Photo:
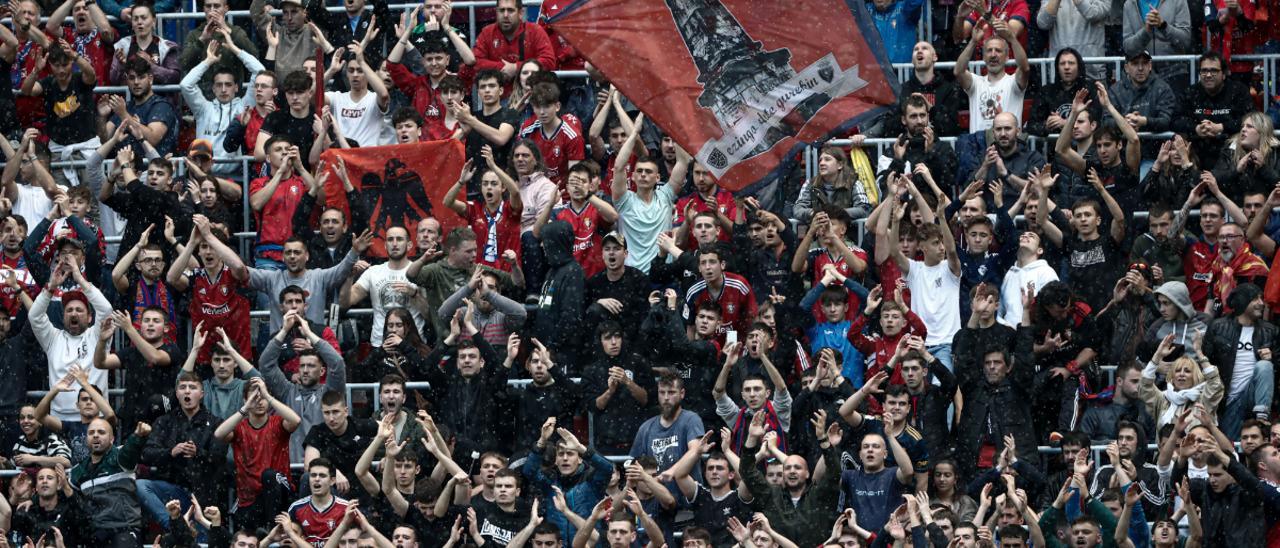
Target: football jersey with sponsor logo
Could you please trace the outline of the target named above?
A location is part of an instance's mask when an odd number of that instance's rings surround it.
[[[756,301],[751,287],[746,279],[736,274],[725,272],[723,285],[718,294],[711,291],[706,281],[702,280],[693,285],[686,293],[684,315],[686,322],[691,322],[696,313],[697,308],[704,302],[716,303],[721,311],[721,323],[718,329],[718,343],[725,344],[726,334],[731,330],[736,331],[738,340],[744,340],[757,311]]]
[[[571,204],[556,208],[552,213],[552,219],[566,222],[570,224],[575,238],[572,248],[573,257],[583,267],[585,278],[589,279],[605,269],[602,257],[601,221],[598,209],[588,201],[580,211],[575,211]]]
[[[542,125],[533,115],[521,125],[520,137],[531,139],[538,147],[542,155],[545,167],[544,174],[556,184],[560,191],[562,201],[569,201],[565,185],[570,161],[579,161],[585,159],[585,143],[580,121],[573,114],[562,114],[562,122],[552,134],[548,135],[543,131]]]
[[[249,302],[237,290],[245,287],[245,283],[236,279],[227,268],[223,268],[217,275],[212,275],[206,270],[202,268],[194,270],[189,277],[191,295],[189,307],[189,313],[193,326],[204,322],[204,330],[215,334],[217,327],[223,328],[239,352],[248,360],[253,361],[253,347],[251,343],[249,323]],[[209,343],[200,349],[197,359],[197,363],[207,363],[213,344]]]
[[[289,513],[293,521],[301,526],[303,538],[317,548],[322,548],[341,522],[350,503],[346,500],[335,496],[327,507],[322,509],[315,506],[312,501],[312,497],[308,496],[295,502],[290,506]]]

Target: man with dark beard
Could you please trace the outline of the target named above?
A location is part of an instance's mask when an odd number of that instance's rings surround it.
[[[699,439],[706,430],[698,414],[684,412],[681,405],[685,394],[683,379],[676,373],[668,372],[659,379],[657,385],[658,406],[660,410],[660,415],[645,421],[636,432],[631,451],[631,457],[652,456],[658,463],[658,470],[662,471],[668,469],[685,454],[691,441]]]

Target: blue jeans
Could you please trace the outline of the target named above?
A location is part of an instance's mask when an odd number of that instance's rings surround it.
[[[1255,364],[1252,377],[1244,392],[1234,398],[1228,397],[1224,414],[1219,419],[1219,425],[1224,434],[1231,439],[1238,439],[1244,421],[1258,414],[1269,414],[1274,392],[1274,368],[1272,362],[1268,360],[1260,360]],[[1231,380],[1227,379],[1228,388]]]
[[[138,479],[136,483],[137,489],[137,496],[143,507],[153,520],[167,530],[169,523],[169,517],[165,507],[167,501],[176,500],[181,503],[184,513],[190,505],[191,494],[185,489],[163,480]]]
[[[928,352],[931,354],[950,371],[954,372],[954,369],[952,357],[952,348],[950,343],[946,343],[927,347]]]

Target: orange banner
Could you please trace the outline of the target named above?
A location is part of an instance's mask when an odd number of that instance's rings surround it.
[[[344,161],[351,182],[369,214],[370,226],[376,236],[368,255],[385,258],[384,238],[387,228],[401,226],[408,228],[411,243],[415,240],[416,226],[420,220],[434,216],[442,225],[442,236],[455,226],[465,226],[464,221],[441,206],[444,196],[452,184],[458,180],[465,162],[464,145],[456,139],[350,149],[328,149],[321,155],[329,175],[325,185],[326,205],[342,209],[350,220],[350,207],[341,181],[334,171],[337,157]]]

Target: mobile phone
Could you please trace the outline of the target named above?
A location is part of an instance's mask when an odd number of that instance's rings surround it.
[[[521,332],[519,335],[519,343],[514,363],[521,364],[525,364],[536,347],[532,344],[531,335],[525,332]]]
[[[713,429],[708,432],[707,439],[707,443],[719,450],[724,451],[722,444],[721,433],[719,429]]]
[[[736,330],[729,330],[726,334],[726,345],[731,344],[738,342],[738,335]]]

